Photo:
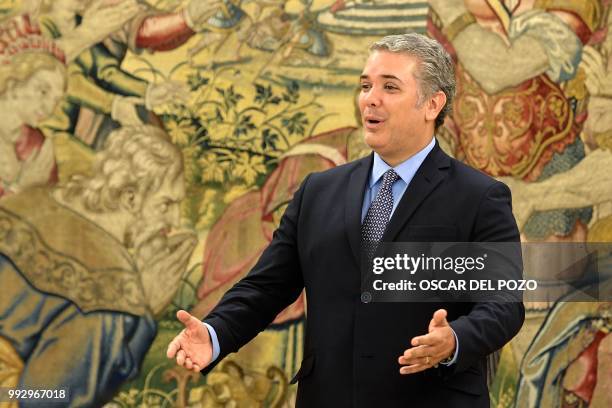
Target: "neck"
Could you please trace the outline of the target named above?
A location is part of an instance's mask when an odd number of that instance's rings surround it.
[[[381,158],[386,163],[391,167],[395,167],[409,159],[429,145],[433,138],[433,133],[432,135],[413,145],[406,149],[399,152],[392,152],[388,154],[382,154],[379,152],[377,152]]]

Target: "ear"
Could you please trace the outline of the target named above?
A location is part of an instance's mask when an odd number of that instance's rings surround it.
[[[425,116],[427,121],[435,121],[438,115],[445,105],[447,98],[443,91],[438,91],[432,95],[426,103]]]
[[[141,196],[135,188],[130,186],[123,189],[119,197],[121,207],[128,212],[132,214],[136,214],[140,210],[141,206]]]

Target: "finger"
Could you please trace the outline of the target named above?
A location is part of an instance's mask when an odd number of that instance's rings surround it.
[[[188,357],[185,359],[185,363],[184,367],[189,370],[191,370],[193,368],[193,364],[192,360]]]
[[[202,323],[200,320],[194,317],[184,310],[179,310],[177,313],[177,317],[181,323],[183,323],[188,330],[195,330],[201,327]]]
[[[411,374],[423,371],[431,367],[424,365],[420,364],[416,364],[414,365],[402,367],[400,369],[400,374],[405,375],[407,374]]]
[[[593,78],[599,82],[601,82],[605,76],[604,68],[603,67],[599,67],[595,65],[591,62],[587,62],[582,65],[583,69],[586,75],[585,75],[587,79],[589,78]]]
[[[400,356],[398,359],[398,363],[402,366],[406,366],[418,364],[422,363],[424,361],[424,357],[414,357],[408,358],[404,356]]]
[[[583,66],[587,66],[592,70],[603,70],[604,64],[604,63],[601,57],[598,53],[583,53],[581,62]]]
[[[597,51],[597,50],[590,46],[587,46],[583,48],[583,57],[586,57],[593,60],[597,62],[598,64],[603,66],[603,58],[600,52]]]
[[[171,265],[184,260],[185,257],[190,255],[193,250],[195,244],[190,240],[185,241],[187,242],[183,242],[176,247],[172,249],[172,253],[170,255],[166,255],[167,262],[166,263]],[[196,318],[193,319],[201,325],[201,321]],[[194,324],[191,328],[195,327]]]
[[[426,356],[407,360],[403,356],[398,359],[400,366],[423,365],[434,366],[438,364],[443,358],[439,355],[433,355],[429,356]]]
[[[399,357],[400,364],[409,364],[418,361],[424,357],[428,356],[433,358],[439,355],[442,350],[440,346],[421,346],[419,347],[411,348],[405,351],[403,355]]]
[[[594,75],[600,79],[604,74],[605,68],[604,70],[604,65],[603,61],[599,55],[587,54],[583,54],[582,59],[582,65],[588,75]]]
[[[200,366],[198,364],[194,364],[192,368],[192,369],[195,373],[199,373],[201,370]]]
[[[586,65],[587,65],[591,68],[597,67],[597,57],[593,54],[585,52],[583,52],[581,59],[581,64]]]
[[[418,346],[432,346],[436,345],[439,341],[438,334],[437,336],[436,332],[433,332],[426,335],[414,337],[411,341],[411,345],[415,347]]]
[[[446,319],[447,315],[447,311],[444,309],[439,309],[434,313],[433,317],[433,321],[436,326],[444,326],[448,325],[448,323]]]
[[[168,240],[168,246],[173,253],[177,251],[181,252],[185,252],[190,249],[198,243],[198,241],[196,237],[190,234],[184,234],[188,236],[174,239],[173,240],[171,236]]]
[[[174,247],[173,250],[178,251],[176,250],[180,251],[188,249],[192,247],[197,244],[197,238],[192,234],[184,234],[188,236],[180,240],[179,244]]]
[[[416,358],[424,356],[428,354],[427,352],[431,349],[427,346],[418,346],[416,347],[410,348],[404,351],[403,357],[408,358]]]
[[[180,349],[177,353],[176,357],[176,361],[179,366],[184,366],[186,355],[185,351],[182,349]]]
[[[176,337],[175,339],[171,341],[167,349],[167,358],[174,358],[176,354],[180,349],[181,348],[180,343]]]

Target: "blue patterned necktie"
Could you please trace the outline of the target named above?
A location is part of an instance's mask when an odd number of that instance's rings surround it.
[[[392,186],[399,178],[398,174],[391,168],[384,173],[381,187],[369,208],[362,224],[361,229],[362,246],[366,253],[369,260],[374,253],[379,242],[382,238],[391,215],[393,207],[393,203]]]

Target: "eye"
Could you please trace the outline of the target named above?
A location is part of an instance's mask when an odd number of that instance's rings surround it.
[[[364,91],[369,90],[371,87],[371,85],[367,83],[362,83],[361,85],[360,83],[361,90]]]
[[[385,84],[384,88],[387,90],[396,90],[400,89],[395,85],[390,83],[386,84]]]

